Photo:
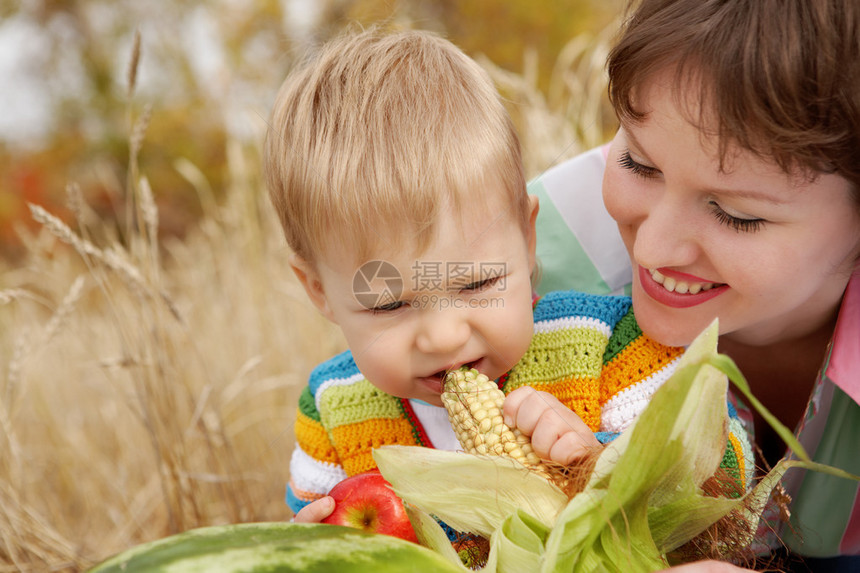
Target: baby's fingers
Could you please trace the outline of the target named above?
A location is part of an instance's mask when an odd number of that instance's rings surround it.
[[[511,427],[515,427],[525,434],[531,436],[544,412],[555,407],[566,408],[551,394],[538,391],[528,386],[523,386],[507,395],[503,404],[503,412],[505,423]]]
[[[534,450],[542,458],[566,465],[585,454],[589,450],[600,445],[589,428],[576,413],[559,403],[557,406],[544,410],[534,429],[531,439]]]
[[[330,515],[334,509],[335,503],[333,497],[326,496],[312,502],[300,510],[293,519],[294,522],[301,523],[318,523]]]
[[[596,448],[601,448],[599,441],[595,438],[593,433],[583,424],[583,428],[569,431],[559,436],[551,445],[547,457],[551,461],[566,466],[583,457]]]
[[[506,398],[503,409],[506,422],[530,437],[534,451],[540,457],[566,466],[599,445],[591,430],[576,413],[569,409],[554,396],[545,392],[538,391],[530,387],[522,387],[510,393]]]

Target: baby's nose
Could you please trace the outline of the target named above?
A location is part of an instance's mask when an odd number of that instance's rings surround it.
[[[465,345],[471,335],[471,330],[464,310],[453,308],[424,309],[419,331],[416,338],[416,345],[419,351],[429,354],[441,354],[453,352]]]

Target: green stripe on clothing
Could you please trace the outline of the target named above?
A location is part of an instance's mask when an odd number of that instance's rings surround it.
[[[510,373],[506,388],[514,389],[524,384],[536,383],[543,384],[550,383],[570,378],[598,378],[603,366],[602,357],[609,339],[596,329],[582,327],[575,329],[564,328],[559,330],[534,334],[531,345],[524,356]]]
[[[336,427],[368,420],[369,418],[392,419],[401,418],[402,414],[398,399],[383,392],[375,387],[368,380],[362,380],[346,386],[340,386],[338,392],[329,393],[324,391],[320,399],[321,409],[328,414],[322,424],[330,430]]]
[[[608,364],[633,341],[637,339],[642,335],[642,331],[635,318],[632,306],[625,316],[618,322],[613,331],[612,336],[606,348],[603,361]]]
[[[782,538],[790,548],[803,555],[814,557],[824,557],[835,556],[841,553],[840,544],[853,510],[859,487],[857,482],[816,472],[807,472],[791,507],[792,513],[791,524],[797,529],[797,533],[786,527]],[[844,443],[860,444],[860,406],[839,388],[834,386],[834,392],[824,433],[813,457],[814,461],[838,467],[856,475],[860,473],[860,457],[856,448],[845,448]],[[803,527],[804,522],[817,524],[815,530]]]
[[[314,398],[310,390],[309,386],[306,385],[300,396],[298,403],[299,410],[302,414],[315,421],[320,422],[320,415],[316,408]]]
[[[536,226],[537,234],[537,252],[539,264],[556,271],[542,278],[536,288],[538,294],[543,295],[551,291],[573,289],[582,292],[598,294],[610,294],[611,290],[581,246],[577,238],[565,222],[547,193],[541,179],[530,182],[528,192],[538,197],[540,205]],[[563,268],[563,274],[557,271]]]

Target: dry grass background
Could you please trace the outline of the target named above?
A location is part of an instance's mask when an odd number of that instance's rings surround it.
[[[283,496],[291,448],[295,400],[312,366],[345,347],[339,333],[313,310],[287,266],[288,252],[267,199],[259,168],[264,122],[260,119],[258,144],[227,143],[228,186],[222,202],[216,203],[204,177],[193,164],[176,157],[176,168],[195,186],[205,214],[183,240],[158,240],[157,189],[151,189],[135,158],[142,146],[157,145],[145,139],[148,110],[131,109],[129,125],[131,156],[127,182],[114,190],[130,206],[124,216],[132,231],[120,239],[112,225],[94,216],[72,181],[67,196],[76,221],[69,226],[36,205],[31,211],[41,230],[22,233],[28,255],[17,267],[0,269],[0,571],[80,570],[133,545],[199,526],[290,518]],[[533,177],[556,161],[609,139],[603,68],[607,40],[576,37],[559,57],[548,92],[538,92],[533,57],[527,53],[522,74],[507,73],[484,60],[508,100],[521,133],[529,177]]]

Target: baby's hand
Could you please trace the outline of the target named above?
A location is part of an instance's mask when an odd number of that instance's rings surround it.
[[[522,433],[530,436],[535,453],[542,458],[564,465],[568,465],[600,445],[590,429],[576,413],[566,407],[554,395],[525,386],[512,391],[505,399],[503,406],[503,413],[505,421],[509,426],[518,428]]]
[[[294,516],[293,521],[299,523],[319,523],[331,514],[334,509],[335,505],[334,499],[328,495],[312,502],[303,508]]]

